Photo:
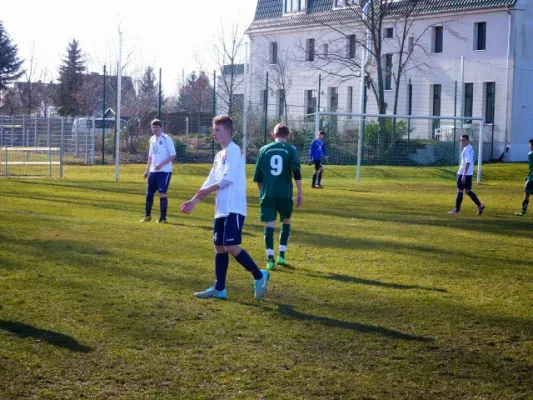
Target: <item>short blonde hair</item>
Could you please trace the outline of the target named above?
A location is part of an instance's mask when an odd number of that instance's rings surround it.
[[[229,116],[225,115],[220,115],[214,117],[212,122],[214,126],[222,125],[224,128],[232,131],[233,129],[233,122],[231,118]]]
[[[157,126],[162,127],[162,123],[161,120],[158,119],[154,119],[153,121],[152,119],[151,126]]]

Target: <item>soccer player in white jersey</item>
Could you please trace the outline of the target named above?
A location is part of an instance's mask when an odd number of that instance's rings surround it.
[[[240,247],[242,240],[242,230],[247,211],[246,198],[246,184],[245,161],[240,148],[232,140],[233,122],[229,116],[218,116],[213,119],[213,140],[220,145],[221,149],[215,156],[212,168],[206,180],[198,192],[189,200],[182,204],[181,211],[189,214],[198,202],[204,199],[212,192],[216,192],[214,228],[215,266],[215,284],[202,292],[195,293],[195,297],[225,299],[227,296],[225,286],[230,254],[247,270],[254,276],[254,296],[257,300],[262,298],[267,288],[269,274],[268,270],[260,270],[247,252]]]
[[[457,191],[456,204],[454,209],[447,214],[459,214],[463,198],[463,193],[470,197],[477,207],[477,214],[481,215],[485,209],[485,205],[481,203],[475,193],[471,190],[472,186],[472,181],[474,170],[474,151],[472,147],[469,143],[469,136],[465,134],[461,136],[460,142],[463,147],[461,155],[460,164],[457,176],[457,184],[456,182]]]
[[[176,157],[175,147],[173,141],[169,136],[162,132],[162,124],[160,120],[154,119],[151,123],[151,128],[153,135],[150,139],[148,159],[145,172],[143,178],[148,180],[145,207],[145,215],[140,222],[147,222],[151,221],[151,214],[155,193],[159,191],[160,203],[160,219],[156,222],[163,223],[167,223],[166,217],[168,205],[167,193],[172,173],[172,163]]]

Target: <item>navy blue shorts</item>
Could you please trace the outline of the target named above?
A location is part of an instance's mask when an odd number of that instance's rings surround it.
[[[458,174],[457,177],[457,183],[456,181],[457,188],[458,190],[462,190],[466,189],[471,190],[472,188],[472,180],[473,176],[471,175],[466,175],[465,178],[465,183],[462,182],[462,174]]]
[[[160,193],[166,193],[168,189],[172,173],[170,172],[150,172],[149,177],[148,175],[147,193],[154,195],[157,191]]]
[[[240,245],[242,242],[242,230],[245,218],[242,214],[231,213],[226,217],[216,218],[214,221],[214,244],[217,246],[225,246]]]
[[[321,170],[319,169],[323,167],[322,166],[321,160],[312,160],[315,168],[315,171]]]

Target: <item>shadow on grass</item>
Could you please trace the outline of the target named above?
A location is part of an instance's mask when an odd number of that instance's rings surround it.
[[[340,274],[322,273],[312,272],[308,272],[303,274],[315,278],[317,278],[336,280],[341,282],[345,282],[368,285],[372,286],[376,286],[395,289],[402,289],[406,290],[413,289],[430,291],[434,291],[443,293],[447,293],[447,290],[438,288],[426,287],[418,285],[409,285],[392,283],[388,283],[379,281],[355,277]]]
[[[283,315],[290,318],[318,323],[326,326],[343,328],[363,333],[373,333],[378,334],[396,339],[425,342],[434,342],[433,338],[411,335],[382,327],[338,320],[325,317],[321,317],[296,311],[291,305],[281,304],[278,307],[278,311]]]
[[[35,327],[31,325],[19,322],[0,320],[0,329],[14,334],[21,338],[33,338],[36,340],[42,340],[54,346],[61,347],[74,352],[78,352],[87,353],[92,351],[92,348],[79,343],[73,338],[64,334],[52,331]]]

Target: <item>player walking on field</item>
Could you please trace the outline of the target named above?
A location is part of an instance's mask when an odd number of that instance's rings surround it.
[[[533,139],[529,139],[529,150],[528,157],[529,171],[528,175],[525,179],[524,194],[524,199],[522,203],[522,212],[516,212],[515,215],[522,216],[526,215],[527,209],[528,207],[530,194],[533,194]]]
[[[255,299],[261,299],[266,291],[269,275],[268,270],[260,270],[247,252],[240,247],[242,240],[242,230],[247,211],[246,192],[245,162],[240,148],[232,140],[233,121],[227,116],[218,116],[213,119],[213,140],[221,146],[221,150],[215,156],[212,168],[205,182],[192,199],[183,203],[181,207],[181,212],[190,213],[198,202],[216,191],[214,229],[215,263],[215,284],[202,292],[195,293],[195,297],[225,299],[227,296],[225,286],[230,254],[247,270],[254,276]]]
[[[474,151],[472,147],[469,143],[469,136],[465,134],[461,136],[460,142],[463,147],[461,155],[459,170],[458,170],[456,183],[457,189],[456,204],[454,209],[447,214],[460,214],[461,205],[463,200],[463,194],[468,195],[478,208],[477,214],[481,215],[485,209],[485,205],[481,203],[475,193],[471,191],[472,185],[472,179],[474,171]]]
[[[149,154],[145,172],[143,178],[148,180],[145,205],[145,215],[140,222],[147,222],[151,221],[151,212],[154,200],[155,193],[159,191],[160,203],[160,219],[156,222],[163,223],[168,223],[166,218],[168,205],[167,193],[172,173],[172,163],[176,157],[175,147],[172,138],[162,132],[162,124],[160,120],[154,119],[151,123],[151,128],[153,135],[150,139],[149,144]]]
[[[312,188],[323,188],[321,183],[323,172],[322,160],[322,156],[328,157],[324,142],[325,138],[325,132],[319,131],[317,137],[311,144],[309,155],[310,160],[310,164],[314,164],[315,171],[312,180]]]
[[[274,269],[274,237],[275,223],[278,212],[282,223],[279,239],[279,256],[276,262],[280,265],[286,264],[285,254],[290,236],[291,218],[294,204],[292,180],[294,176],[297,189],[296,206],[301,207],[303,200],[300,160],[296,148],[288,143],[290,131],[288,127],[281,123],[276,125],[273,132],[274,142],[264,146],[260,149],[255,167],[254,180],[258,185],[260,193],[260,220],[265,223],[264,238],[267,257],[267,269]]]

